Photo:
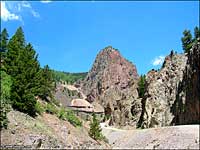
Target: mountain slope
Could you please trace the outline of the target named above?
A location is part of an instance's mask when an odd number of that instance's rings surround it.
[[[13,110],[8,113],[8,121],[9,119],[8,129],[1,130],[1,146],[10,145],[16,145],[20,147],[27,146],[34,149],[38,148],[47,149],[53,148],[53,149],[57,148],[62,149],[72,149],[70,148],[78,149],[82,149],[91,148],[95,149],[104,148],[109,148],[109,145],[105,143],[100,143],[96,141],[89,137],[87,128],[83,126],[83,127],[76,128],[67,121],[60,120],[54,115],[49,114],[45,113],[41,116],[33,118],[23,113]]]

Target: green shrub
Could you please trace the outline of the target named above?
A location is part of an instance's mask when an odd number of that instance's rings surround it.
[[[5,71],[1,71],[1,97],[0,112],[0,129],[4,128],[6,129],[8,124],[7,113],[9,112],[10,108],[10,92],[12,83],[11,78]]]
[[[64,120],[66,120],[66,113],[64,108],[61,108],[58,113],[58,118]]]
[[[69,121],[72,125],[76,127],[77,126],[82,126],[82,123],[79,119],[74,113],[74,112],[70,110],[66,110],[63,108],[62,107],[58,113],[58,118],[60,119]]]
[[[138,83],[138,93],[140,98],[143,98],[144,97],[145,89],[145,80],[146,76],[144,75],[142,75],[141,74],[140,79]]]
[[[52,104],[50,104],[48,103],[46,107],[46,112],[50,114],[57,114],[58,112],[57,108]]]
[[[106,139],[102,134],[101,132],[102,130],[100,126],[100,124],[97,118],[96,117],[96,116],[93,112],[93,115],[91,116],[93,116],[91,124],[90,122],[90,127],[89,134],[93,139],[98,140],[102,140],[106,141]]]
[[[82,123],[79,119],[74,113],[73,111],[69,111],[69,110],[65,113],[68,113],[66,115],[67,119],[72,125],[77,126],[82,126]]]
[[[35,107],[37,113],[41,115],[44,111],[45,113],[45,108],[41,105],[42,104],[37,101]]]
[[[105,114],[104,119],[105,120],[109,120],[111,117],[111,115],[109,114]]]

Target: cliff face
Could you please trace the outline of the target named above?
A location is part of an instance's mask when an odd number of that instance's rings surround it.
[[[135,99],[138,97],[137,88],[137,84],[139,76],[138,76],[136,68],[133,64],[125,59],[120,55],[119,51],[111,47],[107,47],[100,52],[97,56],[92,68],[89,72],[87,76],[84,80],[81,86],[83,91],[86,95],[89,102],[97,102],[104,107],[106,116],[111,118],[110,124],[115,125],[119,125],[123,126],[128,124],[133,121],[133,118],[131,112],[131,106],[134,105],[135,107],[135,116],[139,115],[141,103]],[[134,117],[137,118],[139,117]]]
[[[192,48],[189,52],[188,55],[187,65],[186,65],[182,82],[180,82],[178,86],[178,90],[176,96],[176,101],[173,107],[174,107],[173,112],[175,116],[174,120],[172,121],[176,124],[189,124],[200,123],[200,39],[198,39],[198,41]]]
[[[142,108],[143,108],[139,123],[138,124],[144,128],[166,126],[170,125],[174,117],[174,116],[171,111],[172,111],[171,108],[174,103],[176,99],[177,87],[178,83],[183,80],[183,72],[185,68],[187,57],[183,54],[173,54],[173,52],[171,52],[171,54],[165,58],[165,60],[163,66],[160,71],[153,71],[153,70],[148,73],[146,79],[146,90],[145,95],[142,101]]]
[[[199,123],[200,99],[200,54],[199,41],[196,43],[188,54],[177,54],[172,51],[171,54],[166,57],[162,67],[159,71],[153,70],[148,73],[146,77],[145,93],[142,99],[138,98],[138,74],[135,65],[134,65],[122,57],[119,52],[111,47],[107,47],[98,54],[92,68],[82,83],[81,87],[89,102],[96,102],[103,106],[105,111],[105,115],[109,118],[110,116],[110,125],[121,126],[130,125],[134,127],[141,127],[145,128],[167,126],[178,124],[182,124]]]

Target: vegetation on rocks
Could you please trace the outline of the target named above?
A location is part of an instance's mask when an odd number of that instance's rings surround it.
[[[91,124],[90,122],[90,127],[89,134],[93,139],[98,140],[104,140],[105,138],[102,133],[102,128],[101,130],[100,124],[97,118],[96,117],[96,116],[93,112],[93,115],[91,116],[93,116]]]
[[[48,103],[46,106],[46,112],[50,114],[57,114],[58,112],[58,110],[54,104]]]
[[[145,91],[145,78],[146,76],[145,75],[141,75],[138,83],[138,93],[140,98],[143,98]]]
[[[183,37],[181,38],[183,49],[185,53],[188,53],[191,48],[192,48],[193,44],[197,42],[197,40],[200,36],[200,29],[197,27],[195,27],[194,30],[194,37],[192,37],[192,35],[190,31],[191,30],[184,30],[183,35]]]
[[[43,115],[41,114],[44,113],[46,109],[45,106],[44,106],[39,102],[37,101],[35,106],[36,110],[36,111],[39,115]]]
[[[79,118],[75,115],[73,111],[65,109],[66,108],[61,108],[58,113],[58,118],[60,118],[60,119],[69,121],[70,123],[76,127],[78,126],[82,126],[82,123]]]
[[[64,72],[52,70],[53,74],[53,79],[57,82],[62,81],[67,83],[68,84],[72,84],[77,81],[85,78],[87,74],[87,72],[79,73],[74,73]]]
[[[7,113],[10,109],[10,91],[12,83],[11,78],[7,73],[6,75],[6,72],[1,70],[1,97],[0,112],[0,129],[3,128],[7,128],[8,121],[7,117]]]

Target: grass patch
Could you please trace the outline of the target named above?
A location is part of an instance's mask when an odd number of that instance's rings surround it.
[[[45,108],[41,103],[37,101],[36,105],[35,106],[36,111],[40,116],[44,111],[45,113]]]
[[[55,105],[48,103],[46,106],[46,112],[50,114],[57,114],[58,112],[58,110]]]
[[[60,119],[69,121],[73,126],[77,127],[78,126],[82,126],[82,123],[79,118],[75,115],[73,111],[62,108],[61,108],[59,112],[58,113],[58,118]]]

